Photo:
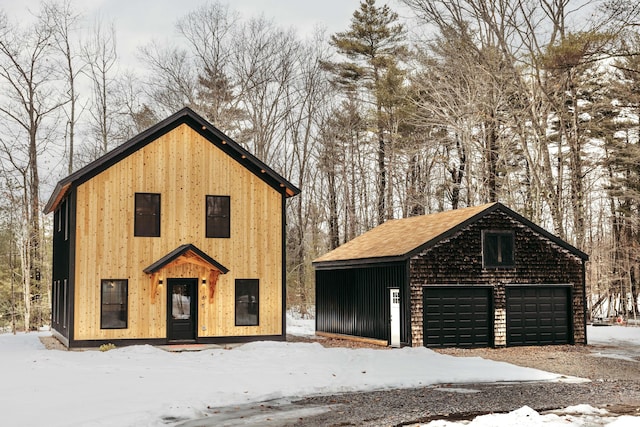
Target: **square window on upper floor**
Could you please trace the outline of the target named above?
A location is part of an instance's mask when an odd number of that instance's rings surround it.
[[[482,234],[482,245],[483,267],[488,268],[511,268],[515,266],[514,255],[514,235],[513,231],[502,231],[485,230]]]

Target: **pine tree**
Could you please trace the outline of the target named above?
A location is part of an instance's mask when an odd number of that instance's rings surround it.
[[[331,35],[330,44],[349,60],[342,62],[325,64],[335,76],[335,83],[348,93],[356,93],[365,97],[373,104],[374,118],[373,126],[377,137],[377,204],[378,224],[383,223],[390,215],[386,207],[387,181],[388,173],[386,165],[387,147],[390,130],[384,114],[385,104],[394,98],[389,96],[387,83],[396,81],[400,71],[397,63],[408,54],[405,43],[405,31],[402,25],[398,23],[398,15],[387,6],[377,7],[374,0],[365,0],[360,3],[360,8],[354,12],[349,30]]]

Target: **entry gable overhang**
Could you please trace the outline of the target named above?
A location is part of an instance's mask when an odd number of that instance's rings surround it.
[[[201,266],[211,270],[211,269],[216,270],[225,275],[229,270],[192,244],[185,244],[175,249],[155,262],[144,269],[144,273],[149,274],[157,273],[159,271],[171,265],[177,265],[187,263]]]
[[[187,124],[206,139],[253,173],[285,197],[291,197],[300,193],[300,189],[291,183],[249,152],[202,117],[189,108],[186,107],[146,130],[94,161],[58,182],[43,210],[47,214],[54,211],[69,192],[74,188],[93,177],[182,124]]]
[[[317,269],[348,267],[359,265],[402,262],[450,237],[489,214],[499,210],[583,260],[588,260],[588,255],[556,236],[552,234],[498,202],[494,202],[474,207],[470,207],[432,214],[388,221],[314,260],[312,264]]]

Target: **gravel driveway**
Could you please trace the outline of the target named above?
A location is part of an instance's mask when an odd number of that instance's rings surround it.
[[[549,346],[545,347],[518,347],[499,349],[444,349],[437,352],[457,356],[475,356],[592,380],[586,383],[538,383],[443,385],[420,388],[312,397],[295,402],[302,408],[306,405],[311,408],[321,405],[331,405],[331,411],[301,417],[278,425],[315,426],[380,426],[409,425],[436,419],[448,419],[452,420],[469,419],[477,415],[492,412],[508,412],[526,405],[538,411],[555,409],[585,403],[606,409],[615,414],[640,415],[640,363],[632,358],[626,359],[597,356],[606,352],[624,353],[624,349],[613,346]],[[325,342],[329,346],[340,344],[333,342]]]
[[[499,349],[440,349],[439,353],[455,356],[484,358],[576,377],[588,378],[592,382],[580,383],[549,383],[443,384],[429,387],[311,397],[295,401],[276,401],[214,409],[208,418],[174,424],[170,419],[165,421],[169,424],[184,426],[232,426],[254,424],[277,426],[391,426],[410,425],[435,419],[461,420],[492,412],[508,412],[526,405],[538,411],[550,410],[585,403],[606,409],[613,414],[626,414],[640,416],[640,347],[621,347],[620,345],[516,347]],[[314,341],[328,347],[377,348],[381,351],[391,351],[375,346],[351,341],[322,338],[313,339],[289,336],[288,341]],[[43,340],[50,349],[50,340]]]

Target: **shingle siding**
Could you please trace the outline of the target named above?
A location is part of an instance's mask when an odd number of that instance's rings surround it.
[[[411,328],[413,346],[423,346],[423,324],[422,287],[432,285],[493,285],[495,346],[506,346],[506,315],[505,286],[516,284],[570,284],[572,288],[572,308],[573,342],[580,344],[586,344],[585,327],[583,269],[583,260],[500,210],[488,214],[449,238],[410,258]],[[482,257],[482,230],[514,230],[514,268],[483,268]]]
[[[468,287],[491,287],[489,306],[489,342],[498,348],[509,344],[511,334],[525,336],[524,343],[568,342],[586,344],[584,263],[588,260],[588,255],[546,231],[498,202],[481,206],[392,221],[381,225],[315,260],[313,264],[317,269],[317,296],[318,330],[338,332],[349,335],[385,337],[386,327],[362,328],[373,318],[380,317],[388,323],[387,279],[388,267],[404,265],[406,277],[400,286],[402,297],[402,343],[414,346],[424,346],[424,287],[435,286],[446,288],[459,285],[466,298],[477,293]],[[450,327],[430,326],[430,345],[478,345],[468,332],[468,327]],[[475,319],[486,322],[486,312],[476,314],[473,303],[459,305],[457,300],[452,302],[458,311],[449,319],[450,312],[442,311],[443,318],[466,326]],[[527,288],[527,303],[520,302],[514,297],[509,301],[512,306],[523,308],[518,318],[516,308],[508,313],[507,296],[518,286]],[[491,253],[490,261],[503,267],[485,268],[483,264],[483,231],[487,240],[497,245]],[[559,288],[570,288],[571,303],[566,305],[566,297],[560,304],[553,299]],[[376,294],[377,308],[373,310],[370,303],[362,304],[370,293]],[[439,298],[437,289],[430,289],[429,298]],[[347,296],[342,293],[359,286],[359,291]],[[441,330],[443,341],[432,334]],[[522,324],[528,325],[525,332],[518,331]],[[395,276],[400,277],[400,270],[396,268]],[[435,305],[434,314],[442,306]],[[553,292],[547,292],[550,284]]]

